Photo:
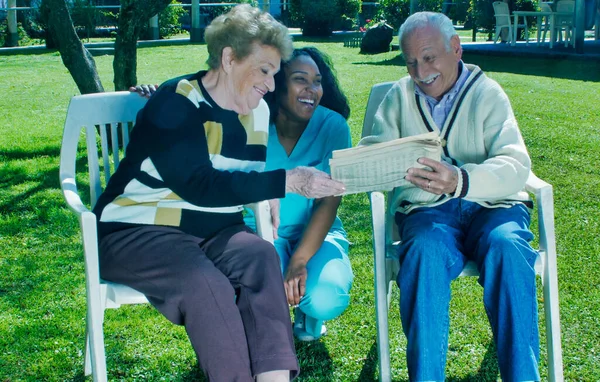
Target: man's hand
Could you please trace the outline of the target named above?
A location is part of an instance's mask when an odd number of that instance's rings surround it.
[[[428,192],[439,195],[444,194],[451,194],[455,192],[458,184],[458,171],[456,167],[444,162],[437,161],[423,157],[417,161],[421,164],[430,167],[430,169],[420,168],[409,168],[405,179],[420,188]]]
[[[326,173],[311,167],[300,166],[286,172],[286,193],[296,193],[309,198],[317,198],[315,199],[336,195],[341,195],[345,191],[345,187],[343,183],[331,179],[331,177]]]
[[[272,200],[268,200],[270,208],[270,212],[272,221],[273,231],[273,238],[276,240],[278,237],[278,228],[280,224],[280,200],[278,199],[270,199]]]
[[[155,92],[158,87],[158,85],[147,85],[143,84],[141,85],[133,86],[129,88],[130,93],[131,92],[135,92],[142,96],[146,98],[150,98],[151,95]]]
[[[289,305],[295,306],[300,303],[300,299],[304,296],[306,288],[306,281],[307,277],[306,262],[296,256],[292,256],[286,270],[284,281],[284,286],[288,302]]]

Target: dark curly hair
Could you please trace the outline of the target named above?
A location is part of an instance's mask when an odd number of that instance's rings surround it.
[[[316,64],[322,76],[322,81],[323,95],[319,104],[342,115],[347,120],[350,114],[350,109],[347,98],[340,87],[335,72],[331,58],[326,54],[315,47],[295,48],[290,59],[281,63],[281,69],[275,76],[275,91],[265,96],[265,101],[269,104],[271,122],[274,122],[279,110],[279,96],[287,92],[286,79],[284,68],[290,63],[300,56],[309,56]]]

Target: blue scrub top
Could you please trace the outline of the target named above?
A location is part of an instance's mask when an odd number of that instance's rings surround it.
[[[270,125],[269,132],[265,170],[284,169],[292,169],[299,166],[305,166],[314,167],[322,171],[330,173],[329,161],[332,151],[351,147],[350,131],[346,120],[338,113],[324,107],[318,106],[308,124],[289,157],[279,141],[274,123]],[[309,199],[297,194],[289,193],[281,201],[279,236],[289,240],[298,240],[301,236],[312,215],[313,199]],[[329,232],[337,231],[346,236],[340,220],[337,216]],[[248,216],[245,223],[251,226],[255,226],[253,217]]]

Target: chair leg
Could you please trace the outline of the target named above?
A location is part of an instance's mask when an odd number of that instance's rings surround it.
[[[548,264],[545,271],[543,284],[544,304],[544,310],[546,325],[546,335],[548,363],[548,377],[550,382],[561,382],[564,380],[563,371],[560,323],[557,274],[556,269],[556,264],[554,259],[554,264]]]
[[[88,376],[92,374],[91,354],[90,333],[90,329],[88,325],[89,320],[86,316],[85,347],[84,366],[84,370],[85,376]]]
[[[86,343],[85,370],[86,376],[91,372],[94,382],[107,382],[107,374],[105,354],[103,330],[104,310],[104,306],[102,302],[105,298],[104,291],[98,290],[97,293],[89,292],[87,297],[88,309],[86,324]]]
[[[389,281],[385,279],[385,274],[376,275],[376,292],[376,307],[377,341],[379,365],[379,382],[391,382],[391,368],[390,363],[389,340],[388,309],[388,291]]]

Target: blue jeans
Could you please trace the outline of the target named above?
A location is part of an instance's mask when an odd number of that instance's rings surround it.
[[[460,199],[454,199],[439,206],[414,210],[408,215],[397,213],[396,218],[402,242],[399,249],[400,269],[397,281],[400,291],[400,310],[403,329],[408,340],[407,359],[410,381],[443,381],[445,377],[445,367],[448,344],[450,288],[451,281],[459,276],[467,260],[474,260],[480,273],[478,283],[484,287],[483,302],[492,329],[497,350],[499,367],[503,381],[538,381],[539,341],[535,273],[534,266],[537,254],[528,243],[534,238],[529,229],[530,215],[524,205],[516,205],[510,208],[485,208],[478,204]]]
[[[348,241],[343,235],[337,232],[330,232],[326,237],[321,247],[307,263],[307,277],[305,294],[298,307],[306,316],[306,332],[316,338],[321,336],[321,326],[324,320],[330,320],[342,314],[349,305],[350,297],[349,293],[353,282],[353,275],[351,266],[348,256]],[[284,274],[290,259],[298,242],[279,237],[274,244],[281,261],[282,270]]]

